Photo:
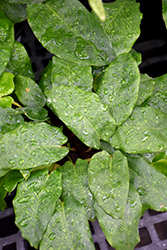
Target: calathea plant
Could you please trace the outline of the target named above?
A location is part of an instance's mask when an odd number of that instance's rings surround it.
[[[5,0],[0,0],[0,157],[0,209],[5,210],[4,197],[17,187],[17,191],[13,203],[16,217],[15,222],[21,231],[24,238],[28,240],[33,247],[43,250],[50,249],[94,249],[93,243],[87,221],[97,218],[104,233],[109,243],[117,250],[127,249],[132,250],[139,241],[138,224],[142,213],[149,208],[159,211],[167,211],[167,152],[167,94],[166,75],[153,79],[145,75],[140,74],[138,67],[141,61],[141,56],[132,49],[134,43],[140,34],[140,24],[142,17],[139,4],[132,0],[117,0],[109,4],[104,4],[105,16],[97,11],[104,23],[100,20],[94,11],[90,12],[77,0]],[[20,22],[26,19],[35,35],[44,47],[54,55],[43,73],[39,82],[35,82],[30,60],[22,44],[14,40],[14,24]],[[91,157],[80,157],[73,162],[70,156],[72,151],[76,152],[80,150],[75,143],[78,139],[86,149],[92,153]],[[166,0],[163,4],[163,16],[166,23]],[[75,139],[72,144],[68,136],[70,132]]]

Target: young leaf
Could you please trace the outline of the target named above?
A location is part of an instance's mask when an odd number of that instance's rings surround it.
[[[64,165],[57,169],[62,173],[63,183],[63,194],[66,194],[70,192],[81,204],[83,204],[86,210],[87,215],[88,219],[93,220],[95,217],[95,213],[93,207],[94,199],[92,194],[89,189],[88,182],[88,175],[87,170],[88,166],[88,162],[84,160],[78,159],[75,165],[74,165],[70,162],[66,162]]]
[[[86,91],[91,91],[93,86],[92,87],[93,81],[92,73],[91,71],[91,67],[87,66],[82,66],[75,64],[74,63],[59,59],[57,57],[53,57],[53,66],[51,78],[52,84],[54,86],[64,85],[67,86],[75,85]]]
[[[102,25],[112,44],[117,55],[130,51],[134,43],[140,34],[140,24],[142,16],[142,15],[139,8],[139,3],[137,3],[134,0],[130,1],[122,0],[118,0],[120,1],[114,1],[113,3],[105,5],[106,20],[105,21]]]
[[[16,196],[13,201],[16,218],[15,222],[21,231],[23,237],[29,241],[31,245],[37,248],[39,243],[42,238],[43,234],[47,227],[47,225],[51,218],[53,214],[55,207],[56,202],[60,195],[61,194],[62,184],[61,174],[56,171],[51,172],[51,174],[48,174],[48,169],[32,172],[28,180],[23,182],[18,185],[17,192]]]
[[[3,130],[6,130],[7,126],[8,128],[12,125],[14,125],[14,128],[12,126],[13,130],[15,128],[24,123],[24,121],[23,117],[14,110],[15,109],[9,108],[4,108],[0,107],[0,131],[6,132]]]
[[[11,108],[13,101],[14,101],[12,97],[8,96],[3,96],[5,97],[0,97],[0,107],[5,108]]]
[[[112,48],[112,45],[109,38],[101,24],[101,22],[98,18],[95,13],[90,13],[79,1],[73,0],[64,0],[62,5],[62,0],[57,0],[55,5],[55,0],[50,0],[45,3],[28,5],[27,7],[28,17],[29,23],[32,29],[36,36],[45,48],[58,57],[78,64],[85,65],[93,65],[100,66],[109,64],[115,57],[115,53]]]
[[[26,106],[33,107],[43,107],[45,104],[45,97],[40,88],[33,80],[27,77],[21,76],[22,75],[17,75],[15,78],[15,93],[22,104]]]
[[[140,77],[141,78],[140,81],[139,94],[138,99],[136,105],[137,106],[141,105],[143,102],[153,94],[154,88],[155,80],[151,78],[146,74],[141,74]]]
[[[67,139],[63,134],[59,128],[53,127],[45,123],[35,123],[37,124],[30,123],[26,123],[28,124],[21,125],[14,130],[5,134],[0,140],[0,147],[1,169],[16,169],[23,170],[37,167],[38,166],[44,166],[52,163],[57,161],[61,159],[68,153],[68,149],[65,147],[61,147],[62,144],[66,143]]]
[[[97,93],[100,97],[103,103],[106,103],[109,107],[109,109],[116,121],[117,125],[121,125],[128,117],[132,112],[137,100],[138,96],[140,80],[140,75],[138,67],[136,61],[132,58],[130,54],[124,54],[117,57],[114,62],[112,62],[106,70],[99,87]]]
[[[64,86],[62,85],[57,87],[53,86],[50,90],[46,92],[48,99],[48,104],[58,116],[77,137],[83,142],[90,147],[100,149],[100,139],[108,140],[110,136],[114,133],[115,129],[115,121],[110,114],[106,105],[102,104],[99,97],[95,93],[89,92],[82,90],[76,86]]]
[[[166,85],[167,79],[167,74],[164,75],[159,77],[158,77],[154,79],[155,82],[153,95],[143,104],[149,106],[150,106],[160,110],[165,113],[167,114],[167,83]]]
[[[130,188],[129,193],[126,205],[124,216],[122,219],[115,219],[109,215],[105,213],[103,209],[96,203],[94,205],[99,223],[106,237],[108,242],[117,250],[132,250],[139,241],[140,240],[138,232],[138,228],[140,217],[141,217],[142,207],[139,196],[135,189],[131,187]]]
[[[7,64],[10,57],[11,52],[13,47],[14,39],[14,30],[13,26],[14,24],[9,20],[1,9],[0,10],[0,59],[1,57],[0,64],[0,76],[5,69]]]
[[[145,208],[150,208],[154,210],[164,212],[162,211],[167,211],[167,192],[166,188],[167,184],[167,178],[150,164],[139,156],[135,155],[136,156],[129,156],[127,157],[130,171],[130,182],[133,187],[138,191],[142,203]]]
[[[30,78],[34,79],[34,75],[31,64],[30,58],[29,58],[27,53],[23,45],[19,42],[15,41],[14,44],[13,50],[9,61],[7,65],[5,70],[12,73],[16,75],[22,75],[26,77],[30,77]]]
[[[167,115],[158,110],[154,108],[148,107],[136,107],[131,115],[126,122],[125,122],[118,128],[116,132],[113,136],[110,141],[111,145],[117,149],[121,149],[125,152],[134,154],[138,153],[142,153],[153,152],[161,151],[167,148]]]
[[[100,19],[101,21],[105,21],[105,11],[103,5],[102,0],[88,0],[90,6],[94,11]]]
[[[127,160],[125,156],[119,151],[114,151],[113,158],[105,151],[103,151],[98,153],[93,156],[89,165],[88,171],[89,181],[89,186],[99,206],[103,208],[105,212],[115,218],[122,218],[124,214],[127,199],[128,195],[129,185],[129,174]]]
[[[75,250],[95,250],[94,246],[89,229],[88,224],[87,217],[85,211],[83,207],[73,196],[69,195],[65,196],[63,201],[58,200],[56,207],[55,212],[48,225],[44,235],[40,244],[40,250],[46,250],[46,249],[50,250],[54,249],[59,250],[68,250],[66,249]]]
[[[21,174],[18,170],[14,170],[12,171],[11,171],[8,173],[6,179],[5,177],[4,187],[7,192],[11,193],[16,187],[18,182],[20,182],[24,180],[23,176]]]
[[[5,72],[4,71],[0,77],[0,97],[4,96],[5,95],[11,94],[13,92],[14,88],[14,83],[13,81],[14,75],[10,73]]]

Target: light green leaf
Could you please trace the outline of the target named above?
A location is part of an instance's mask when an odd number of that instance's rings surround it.
[[[23,117],[14,110],[15,109],[9,108],[4,108],[0,107],[0,131],[3,131],[7,129],[5,128],[12,126],[10,125],[14,125],[14,129],[15,128],[20,125],[24,123],[24,121]]]
[[[89,92],[82,90],[76,86],[65,86],[61,85],[63,86],[54,87],[50,90],[46,92],[48,99],[48,104],[53,110],[56,114],[67,126],[80,140],[90,147],[96,148],[100,148],[100,139],[108,140],[115,130],[115,122],[113,118],[110,114],[106,105],[102,104],[99,97],[95,93]]]
[[[153,159],[151,165],[154,167],[163,174],[167,177],[167,149],[166,151],[158,153]]]
[[[5,97],[0,97],[0,107],[5,108],[11,108],[13,101],[14,101],[12,97],[8,96],[3,96]]]
[[[41,107],[37,107],[33,108],[29,107],[25,107],[23,108],[18,108],[17,111],[22,114],[24,114],[30,119],[38,122],[39,121],[43,121],[47,120],[47,116],[48,114],[47,110]]]
[[[89,181],[89,186],[93,195],[99,206],[103,208],[105,212],[115,218],[122,218],[124,214],[127,199],[128,195],[129,185],[129,173],[127,161],[126,157],[119,151],[115,151],[112,158],[106,151],[103,151],[98,153],[93,156],[89,165],[88,171]]]
[[[45,123],[35,123],[37,124],[30,123],[26,123],[28,124],[21,125],[14,130],[5,134],[0,140],[0,156],[1,160],[0,165],[2,169],[16,169],[23,170],[47,165],[57,161],[61,159],[68,153],[68,149],[65,147],[61,147],[62,144],[66,143],[67,139],[63,134],[59,128],[53,127]]]
[[[155,80],[151,78],[146,74],[141,74],[140,77],[141,77],[140,81],[139,94],[138,99],[136,105],[138,106],[140,105],[148,98],[153,94],[154,88]]]
[[[26,170],[20,170],[20,172],[25,180],[26,180],[30,177],[31,171],[34,169],[30,169]]]
[[[115,51],[117,55],[130,51],[135,41],[136,41],[140,34],[140,24],[142,16],[142,15],[139,8],[139,2],[138,4],[135,0],[129,1],[124,0],[120,0],[118,1],[114,1],[113,3],[104,5],[105,6],[106,19],[104,23],[102,23],[102,25],[112,44]]]
[[[5,95],[11,94],[13,92],[14,88],[14,83],[13,81],[14,75],[10,73],[4,72],[3,73],[0,77],[0,97],[4,96]]]
[[[105,11],[103,5],[102,0],[88,0],[90,6],[94,11],[100,19],[101,21],[105,21]]]
[[[131,187],[130,188],[130,189],[127,202],[125,211],[124,216],[122,219],[115,219],[109,215],[105,213],[103,209],[98,206],[96,202],[95,207],[95,208],[97,215],[98,220],[101,227],[106,237],[108,242],[117,250],[130,250],[134,249],[135,246],[140,240],[138,232],[138,227],[141,215],[142,209],[142,207],[139,196],[135,189]]]
[[[155,82],[153,95],[143,104],[149,106],[150,106],[160,110],[165,113],[167,114],[167,83],[166,85],[167,79],[167,74],[166,74],[159,77],[155,78],[154,79]]]
[[[62,4],[62,0],[57,0],[55,5],[55,0],[49,0],[45,3],[28,5],[27,10],[29,23],[32,29],[36,36],[42,44],[48,50],[59,58],[83,65],[93,65],[100,66],[109,64],[115,57],[115,53],[112,48],[112,45],[107,34],[101,24],[101,22],[98,18],[95,13],[90,13],[79,1],[73,0],[64,0]]]
[[[6,2],[18,4],[22,4],[35,3],[39,3],[44,1],[42,0],[5,0]]]
[[[57,169],[62,173],[63,183],[63,193],[64,195],[69,193],[69,192],[82,204],[83,204],[86,210],[87,215],[88,219],[92,220],[95,218],[95,214],[93,206],[94,200],[93,196],[89,189],[88,182],[88,175],[87,170],[88,166],[88,162],[85,160],[78,159],[75,164],[74,166],[71,162],[67,162],[62,166]]]
[[[40,87],[43,93],[48,90],[50,90],[52,86],[51,79],[52,65],[52,61],[50,61],[43,71],[41,75],[40,80],[38,83],[39,87]]]
[[[7,64],[10,57],[11,52],[13,48],[14,38],[14,30],[13,25],[14,25],[6,16],[2,10],[0,10],[0,60],[0,76],[5,69]]]
[[[20,182],[24,180],[23,176],[21,174],[18,170],[12,170],[14,171],[10,171],[7,175],[5,179],[4,186],[5,190],[10,193],[11,192],[16,188],[18,182]]]
[[[13,201],[16,218],[15,222],[21,231],[24,238],[28,240],[33,247],[37,248],[40,241],[47,227],[47,225],[51,218],[53,214],[55,207],[56,202],[61,194],[62,184],[61,174],[55,170],[50,174],[48,174],[48,169],[43,169],[45,170],[41,170],[33,172],[28,180],[23,182],[18,185],[17,192],[16,196]]]
[[[20,75],[18,74],[34,79],[34,74],[32,68],[30,59],[23,45],[19,42],[15,41],[14,44],[13,50],[9,61],[7,65],[5,70],[12,73],[16,75]]]
[[[66,249],[75,250],[95,250],[91,235],[89,230],[87,218],[85,211],[82,205],[76,200],[71,196],[66,196],[63,201],[58,200],[56,207],[55,212],[48,225],[45,233],[40,244],[40,250],[47,250],[45,249],[52,250],[54,249],[59,250],[68,250]]]
[[[86,91],[91,91],[93,86],[92,87],[93,83],[92,71],[90,66],[80,66],[71,62],[70,62],[56,58],[58,57],[53,57],[53,66],[51,78],[52,84],[53,86],[57,86],[61,85],[70,86],[75,85]]]
[[[6,15],[12,22],[17,23],[18,23],[26,19],[27,18],[26,5],[27,4],[13,4],[6,2],[9,0],[0,0],[0,7],[4,12]]]
[[[117,57],[114,62],[112,62],[106,70],[99,87],[97,93],[100,97],[103,103],[106,103],[109,107],[109,109],[116,121],[117,125],[121,125],[128,117],[131,113],[136,103],[138,96],[140,80],[140,75],[138,67],[136,61],[132,58],[130,54],[124,54]]]
[[[15,78],[15,93],[20,101],[20,102],[26,106],[33,107],[43,107],[45,104],[45,97],[40,88],[33,80],[27,77],[21,76],[22,75],[17,75]]]
[[[113,136],[110,141],[111,145],[117,149],[121,149],[125,152],[134,154],[138,153],[142,153],[162,151],[167,148],[167,115],[158,110],[154,108],[148,107],[136,107],[131,115],[126,122],[125,122],[118,128],[116,132]]]
[[[150,164],[139,156],[135,155],[136,156],[129,156],[127,157],[130,171],[130,182],[133,187],[137,190],[140,196],[140,199],[142,203],[145,208],[150,208],[154,210],[164,212],[162,211],[167,211],[167,192],[166,188],[167,184],[167,178]]]

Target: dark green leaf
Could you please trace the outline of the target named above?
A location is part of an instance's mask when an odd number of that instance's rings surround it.
[[[92,67],[93,81],[93,87],[95,93],[98,89],[100,85],[105,72],[105,69],[109,66],[104,65],[106,66],[98,67],[94,66]]]
[[[62,0],[57,0],[55,5],[55,0],[49,0],[45,3],[28,5],[27,10],[29,23],[32,29],[36,36],[42,44],[45,47],[52,53],[58,57],[72,62],[84,65],[93,65],[100,66],[109,64],[115,57],[115,53],[112,48],[112,45],[107,34],[102,26],[100,21],[94,12],[90,13],[79,1],[73,0],[64,0],[62,4]]]
[[[14,110],[15,109],[9,108],[5,108],[5,109],[1,107],[0,108],[0,131],[4,131],[5,132],[7,128],[7,127],[11,127],[11,125],[14,125],[14,128],[13,129],[20,125],[24,123],[24,121],[23,117]]]
[[[23,45],[19,42],[15,41],[14,44],[13,50],[9,61],[5,70],[12,73],[16,75],[20,75],[18,74],[34,79],[34,74],[32,68],[30,59]]]
[[[14,130],[5,134],[0,140],[0,146],[1,168],[4,169],[18,169],[23,170],[47,165],[57,161],[61,159],[68,153],[68,149],[65,147],[61,147],[62,144],[66,143],[67,139],[63,134],[59,128],[53,127],[45,123],[39,123],[35,124],[31,123],[26,123],[28,124],[21,125]]]
[[[112,156],[115,150],[113,150],[115,149],[111,146],[112,145],[107,142],[101,140],[100,145],[100,149],[103,150],[107,151],[111,156]]]
[[[19,111],[20,114],[20,112],[24,114],[30,119],[36,121],[45,121],[47,118],[48,113],[47,110],[41,107],[29,108],[31,107],[23,107],[25,108],[20,108],[16,109]]]
[[[159,77],[158,77],[154,79],[155,82],[153,95],[143,104],[149,106],[150,106],[160,110],[165,113],[167,114],[167,83],[166,85],[167,79],[167,74],[164,75]]]
[[[0,10],[0,60],[0,76],[5,69],[7,64],[10,57],[11,52],[13,48],[14,38],[14,32],[13,23],[9,20],[1,9]]]
[[[137,100],[138,96],[140,80],[140,75],[138,67],[136,61],[132,58],[130,54],[124,54],[117,57],[114,62],[112,62],[106,70],[101,83],[97,91],[97,93],[100,97],[103,103],[106,103],[109,107],[109,109],[116,121],[117,125],[121,125],[128,117],[132,112]]]
[[[6,15],[12,22],[17,23],[18,23],[26,19],[27,17],[26,4],[13,4],[6,2],[9,0],[0,0],[0,7],[4,12]]]
[[[59,250],[68,250],[66,249],[75,250],[94,250],[94,246],[91,235],[89,230],[87,218],[85,211],[82,205],[75,199],[71,196],[66,196],[63,201],[58,200],[55,212],[49,223],[46,231],[42,239],[40,246],[40,250],[47,250],[45,249],[52,250],[54,249]]]
[[[167,27],[167,0],[164,0],[162,1],[163,5],[163,19]]]
[[[120,126],[110,141],[112,146],[125,152],[134,154],[138,153],[142,153],[162,151],[167,148],[167,115],[158,110],[154,108],[148,107],[136,107],[133,112],[129,119]]]
[[[6,201],[5,203],[4,199],[7,193],[7,191],[4,187],[4,185],[5,179],[7,175],[0,178],[0,210],[3,211],[6,207]],[[1,173],[0,175],[1,177]]]
[[[83,204],[86,210],[87,215],[88,219],[93,220],[95,217],[95,213],[93,207],[94,199],[89,189],[88,182],[88,175],[87,170],[88,166],[88,162],[84,160],[78,159],[75,165],[74,165],[70,162],[66,162],[64,165],[57,169],[62,173],[63,183],[63,194],[66,194],[70,192],[81,204]]]
[[[167,178],[161,173],[152,166],[146,161],[140,157],[136,155],[137,156],[128,156],[128,161],[130,172],[130,182],[138,192],[142,203],[145,208],[150,208],[157,211],[167,211],[167,192],[166,188],[167,184]]]
[[[114,1],[113,3],[104,5],[105,6],[106,20],[102,25],[112,44],[115,51],[117,55],[125,52],[129,52],[131,49],[135,41],[138,37],[140,34],[140,23],[142,16],[142,15],[139,8],[139,3],[137,3],[134,0],[130,1],[122,0],[118,0],[120,1]]]
[[[14,171],[10,171],[8,175],[7,173],[7,177],[5,178],[4,187],[6,191],[10,193],[11,192],[16,188],[18,182],[20,182],[24,180],[23,176],[21,174],[18,170],[12,170]]]
[[[43,71],[41,75],[40,80],[38,83],[38,84],[41,89],[43,93],[48,90],[50,90],[52,86],[51,79],[52,66],[52,62],[51,60]]]
[[[33,107],[43,107],[45,104],[45,97],[40,88],[33,80],[27,77],[21,76],[22,75],[17,75],[15,78],[15,93],[22,104],[26,106]]]
[[[122,218],[124,214],[127,199],[128,195],[129,185],[129,173],[127,161],[126,157],[119,151],[115,151],[112,158],[106,151],[103,151],[98,153],[93,156],[89,165],[88,171],[89,181],[89,186],[98,204],[110,215],[115,218]]]
[[[68,86],[75,85],[86,91],[91,91],[93,86],[93,79],[91,69],[91,67],[87,66],[80,66],[71,62],[66,61],[56,58],[58,57],[53,57],[53,66],[51,79],[52,83],[53,86],[57,86],[62,85]]]
[[[62,185],[61,173],[54,171],[50,174],[48,174],[48,169],[43,169],[45,170],[41,170],[33,172],[28,180],[23,182],[18,185],[17,192],[16,196],[13,201],[15,214],[16,214],[16,218],[15,222],[21,231],[24,238],[28,239],[31,245],[37,248],[39,243],[42,238],[43,234],[47,227],[47,225],[51,218],[53,214],[55,207],[56,202],[61,193]]]
[[[82,90],[76,86],[65,86],[61,85],[63,86],[54,87],[50,90],[46,92],[48,99],[48,104],[54,111],[58,116],[77,137],[83,142],[87,145],[94,148],[100,148],[100,139],[108,140],[110,136],[114,133],[115,129],[115,122],[113,118],[110,114],[106,105],[102,104],[99,97],[95,93],[89,92]]]
[[[125,211],[124,216],[122,219],[115,219],[104,212],[105,211],[96,204],[98,203],[95,204],[95,208],[97,215],[98,220],[101,227],[106,237],[108,242],[117,250],[132,250],[139,241],[140,240],[138,232],[138,228],[140,217],[141,217],[142,207],[139,196],[135,189],[131,187],[130,188],[130,189],[127,202]]]
[[[139,94],[138,99],[136,104],[137,106],[140,105],[148,98],[153,94],[155,81],[146,74],[141,74],[140,77],[141,77],[140,82]]]

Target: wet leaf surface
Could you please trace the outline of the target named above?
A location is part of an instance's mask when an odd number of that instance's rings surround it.
[[[85,160],[78,159],[75,164],[74,166],[71,162],[67,162],[62,166],[57,169],[62,173],[63,185],[63,195],[65,195],[69,193],[70,192],[80,203],[84,205],[88,219],[92,221],[95,217],[95,214],[93,206],[94,200],[92,193],[90,191],[88,184],[88,175],[87,171],[88,167],[88,162]]]
[[[115,219],[109,215],[105,213],[103,209],[96,203],[95,204],[95,208],[97,215],[98,220],[101,227],[107,239],[107,240],[111,245],[113,247],[118,250],[123,250],[121,249],[130,250],[134,249],[135,245],[140,241],[138,230],[138,225],[140,220],[142,209],[142,207],[139,196],[135,189],[131,187],[130,188],[130,189],[127,201],[124,215],[122,219]]]
[[[38,84],[44,94],[45,90],[46,91],[50,90],[52,86],[51,78],[52,66],[52,61],[50,61],[43,71],[41,75],[40,80],[38,83]]]
[[[99,97],[95,93],[87,92],[81,89],[76,86],[60,86],[58,87],[53,87],[50,91],[46,92],[48,104],[53,110],[56,114],[67,126],[80,140],[88,146],[98,149],[100,148],[100,139],[106,140],[114,133],[115,129],[115,122],[113,118],[110,114],[106,106],[107,105],[102,104]]]
[[[47,110],[41,107],[29,108],[31,107],[25,107],[23,108],[18,108],[17,111],[22,114],[24,114],[30,119],[34,121],[39,122],[47,120],[47,116],[48,114]]]
[[[55,212],[49,223],[46,231],[40,244],[40,250],[46,250],[46,249],[50,250],[54,249],[61,250],[71,249],[72,250],[95,250],[88,224],[87,217],[85,211],[83,207],[73,196],[67,195],[62,201],[58,200],[56,207]]]
[[[32,172],[28,180],[23,182],[18,185],[17,192],[16,196],[13,201],[15,214],[16,214],[16,218],[15,222],[21,231],[23,237],[29,241],[31,245],[37,248],[39,243],[48,224],[53,214],[55,207],[56,202],[61,194],[62,186],[62,180],[61,175],[58,171],[54,171],[50,174],[48,174],[48,169]]]
[[[94,197],[100,207],[104,209],[104,211],[110,215],[115,218],[122,218],[124,214],[128,193],[129,187],[129,173],[127,161],[125,156],[119,151],[115,151],[112,158],[106,151],[103,151],[98,153],[93,156],[89,165],[88,171],[89,181],[89,186]]]
[[[65,147],[61,147],[62,144],[66,143],[67,140],[59,128],[53,127],[45,123],[35,123],[37,124],[30,123],[26,123],[28,124],[21,125],[14,130],[5,134],[0,140],[0,151],[1,163],[2,169],[19,169],[21,170],[33,168],[40,166],[44,166],[52,163],[57,161],[61,159],[68,153],[68,149]]]
[[[114,62],[111,63],[106,69],[100,85],[99,86],[97,92],[103,103],[107,104],[112,115],[115,118],[117,125],[121,125],[128,117],[132,112],[137,100],[138,96],[140,80],[140,75],[138,67],[136,61],[132,58],[130,54],[124,54],[117,57]]]
[[[117,130],[113,136],[110,141],[111,144],[114,148],[123,150],[125,152],[134,154],[138,153],[142,153],[162,151],[167,148],[167,115],[158,110],[154,108],[148,107],[136,107],[133,111],[132,115],[129,117],[127,121],[122,124]]]
[[[135,155],[136,156],[129,156],[127,157],[130,171],[130,182],[133,187],[138,191],[143,206],[147,209],[149,208],[154,210],[164,212],[162,211],[167,211],[167,193],[166,189],[167,183],[167,178],[150,164],[139,156]]]

